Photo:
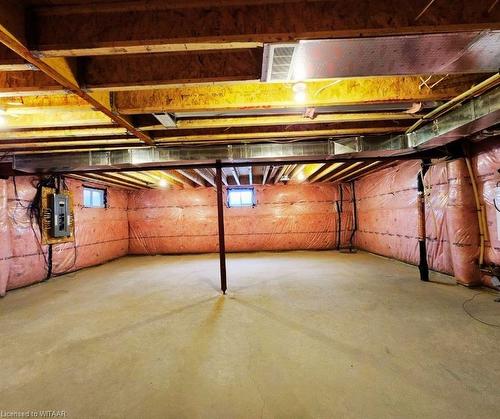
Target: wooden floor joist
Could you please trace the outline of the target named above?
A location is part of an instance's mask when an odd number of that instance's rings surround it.
[[[227,48],[225,44],[238,43],[250,47],[260,43],[285,42],[301,39],[320,39],[338,37],[461,31],[467,29],[481,30],[499,26],[499,7],[490,11],[492,0],[458,0],[442,4],[415,20],[425,5],[423,1],[402,0],[390,3],[377,1],[355,2],[351,0],[323,1],[230,0],[188,1],[170,1],[153,0],[145,2],[124,1],[120,2],[80,4],[33,9],[33,45],[39,56],[61,56],[104,55],[143,52],[165,51],[186,48]]]
[[[137,129],[124,117],[112,111],[110,104],[101,102],[80,88],[71,62],[63,58],[49,58],[43,59],[35,56],[23,42],[25,39],[25,12],[21,5],[14,7],[10,1],[6,4],[2,4],[0,8],[0,42],[17,54],[20,57],[33,65],[50,78],[61,85],[64,89],[77,95],[87,102],[97,110],[101,111],[118,125],[123,127],[147,144],[154,145],[153,141],[149,136]],[[32,72],[36,74],[39,72]]]

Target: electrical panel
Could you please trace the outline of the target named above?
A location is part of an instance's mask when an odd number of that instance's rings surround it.
[[[49,203],[51,210],[51,236],[55,238],[65,237],[69,237],[71,233],[70,230],[70,220],[69,203],[69,199],[68,195],[62,194],[50,194],[48,198],[49,198]]]
[[[43,187],[42,190],[40,216],[42,240],[42,244],[57,244],[74,241],[74,225],[73,202],[71,193],[65,190],[58,193],[53,188]]]

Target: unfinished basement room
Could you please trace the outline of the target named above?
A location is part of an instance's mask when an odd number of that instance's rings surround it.
[[[0,0],[0,418],[54,417],[67,418],[275,419],[500,418],[500,2],[496,0]]]

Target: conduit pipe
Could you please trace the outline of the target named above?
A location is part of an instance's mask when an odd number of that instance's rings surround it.
[[[477,187],[477,183],[475,177],[469,157],[465,156],[464,158],[465,160],[472,186],[478,221],[479,227],[480,248],[479,255],[479,266],[481,267],[484,261],[485,239],[486,226],[485,223],[484,208],[480,201]]]

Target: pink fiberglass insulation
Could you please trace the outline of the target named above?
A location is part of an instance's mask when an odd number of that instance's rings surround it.
[[[101,263],[128,253],[127,192],[113,188],[107,188],[109,207],[104,209],[98,208],[84,208],[82,203],[83,195],[81,182],[67,179],[66,182],[74,197],[75,231],[75,242],[53,246],[53,274],[56,275]],[[40,236],[38,224],[31,222],[28,212],[28,207],[35,194],[38,179],[29,177],[17,177],[14,185],[13,179],[6,180],[7,200],[0,200],[4,205],[0,211],[0,224],[5,211],[8,215],[6,223],[0,225],[7,233],[10,243],[10,249],[2,243],[2,254],[7,253],[8,264],[7,289],[14,289],[44,280],[47,276],[47,257],[48,246],[40,246]]]
[[[425,176],[425,207],[427,256],[429,268],[433,270],[448,274],[453,275],[453,266],[451,256],[450,242],[448,238],[447,210],[448,204],[448,194],[449,190],[448,177],[447,162],[441,162],[431,166],[428,170]]]
[[[471,181],[466,164],[464,159],[457,159],[447,163],[448,179],[448,183],[449,187],[446,219],[452,264],[454,275],[457,281],[465,285],[476,285],[480,283],[479,260],[479,225],[477,219],[477,214]]]
[[[370,174],[355,182],[358,228],[355,238],[355,243],[360,248],[378,254],[414,264],[418,264],[418,244],[417,219],[418,215],[417,198],[417,174],[420,169],[420,163],[415,161],[409,161]]]
[[[0,236],[1,240],[0,247],[0,296],[5,295],[9,276],[11,249],[11,239],[9,230],[10,226],[7,208],[7,181],[0,179]]]
[[[464,158],[448,161],[437,162],[431,166],[425,176],[425,208],[427,255],[429,267],[434,270],[454,275],[457,281],[465,285],[475,285],[480,283],[480,276],[478,267],[479,257],[479,225],[470,176]],[[357,208],[358,228],[355,237],[355,243],[359,248],[389,257],[415,264],[419,262],[417,227],[417,177],[421,167],[419,161],[400,163],[359,179],[355,184]],[[471,160],[478,188],[480,202],[485,209],[487,232],[484,263],[500,265],[499,203],[495,204],[496,189],[500,184],[500,141],[496,139],[482,142],[474,146]],[[491,277],[482,279],[485,285],[491,285]]]
[[[336,202],[340,195],[338,186],[329,184],[287,185],[255,186],[257,203],[255,207],[231,208],[224,207],[226,246],[226,251],[231,252],[270,250],[325,249],[337,247],[338,217]],[[218,236],[216,194],[214,188],[201,188],[189,190],[145,190],[132,193],[129,200],[130,254],[174,254],[214,252],[218,250]],[[341,220],[341,246],[347,246],[352,230],[352,207],[350,189],[344,184]]]
[[[487,234],[485,246],[485,253],[484,260],[486,264],[493,263],[500,266],[500,200],[498,197],[498,189],[500,185],[500,137],[490,141],[478,143],[473,149],[472,163],[477,182],[479,196],[481,204],[484,206],[486,219]]]

